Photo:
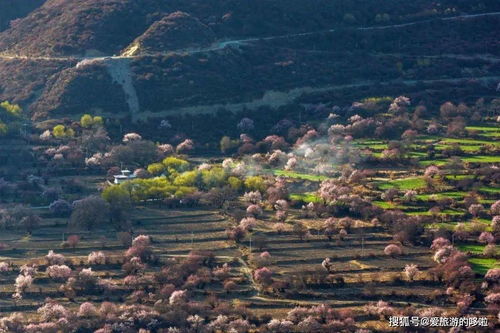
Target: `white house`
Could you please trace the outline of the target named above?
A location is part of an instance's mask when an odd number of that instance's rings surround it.
[[[117,175],[114,175],[114,183],[117,184],[121,184],[125,182],[126,181],[132,180],[136,178],[136,175],[135,175],[128,170],[121,170],[121,174]]]

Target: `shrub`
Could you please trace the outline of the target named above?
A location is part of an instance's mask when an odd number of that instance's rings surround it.
[[[74,249],[80,241],[80,237],[77,235],[70,235],[69,237],[68,235],[67,241],[68,245]]]
[[[53,202],[49,205],[49,209],[52,214],[59,217],[69,216],[71,212],[71,206],[66,200],[60,199]]]
[[[497,201],[491,205],[490,209],[491,215],[500,215],[500,200]]]
[[[72,271],[68,266],[64,265],[53,265],[48,267],[47,266],[46,272],[50,278],[57,280],[64,280],[68,279],[71,275]]]
[[[406,265],[403,271],[404,274],[409,281],[412,281],[419,272],[417,265],[413,264],[408,264],[410,265]]]
[[[485,243],[490,244],[494,243],[495,239],[495,237],[489,232],[482,232],[479,237],[478,240],[480,243]]]
[[[441,237],[434,239],[430,249],[436,251],[447,246],[451,245],[450,241],[449,240],[442,237]]]
[[[271,284],[272,282],[272,277],[273,273],[270,269],[266,267],[261,267],[263,268],[256,269],[254,272],[254,279],[259,283],[266,286]]]
[[[48,252],[48,256],[47,254],[46,259],[49,265],[63,265],[65,262],[65,257],[61,254],[57,254],[52,250],[51,250]]]
[[[77,314],[78,317],[87,318],[93,317],[97,317],[98,316],[98,312],[97,309],[92,303],[88,302],[85,302],[81,304]]]
[[[10,272],[11,270],[11,268],[9,264],[5,262],[0,262],[0,273]]]
[[[104,253],[100,251],[96,252],[91,252],[88,256],[88,264],[91,265],[104,265],[106,262],[106,257]]]
[[[256,217],[261,216],[263,212],[261,207],[260,206],[256,204],[251,204],[253,205],[248,206],[246,210],[246,213],[251,216]]]
[[[402,251],[401,247],[395,244],[390,244],[386,246],[384,250],[384,253],[389,256],[394,257],[402,255]]]

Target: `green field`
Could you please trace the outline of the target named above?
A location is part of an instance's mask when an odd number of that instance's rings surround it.
[[[379,189],[384,190],[395,188],[402,190],[418,189],[425,188],[426,184],[422,177],[411,177],[409,178],[397,179],[379,183],[378,186]]]
[[[281,176],[296,179],[307,180],[311,181],[318,182],[328,179],[329,177],[321,175],[317,175],[302,173],[295,172],[291,171],[281,170],[275,169],[274,171],[273,169],[273,174],[277,176]]]
[[[500,163],[500,156],[479,155],[477,156],[471,156],[463,157],[460,159],[464,162],[473,163]],[[425,166],[434,165],[438,166],[442,166],[448,163],[450,161],[447,159],[435,159],[433,160],[424,160],[419,162],[420,165]]]
[[[466,130],[480,132],[481,137],[482,136],[489,137],[500,137],[500,129],[499,127],[479,126],[470,126],[466,127]]]
[[[473,258],[469,259],[469,263],[470,262],[472,266],[474,271],[482,275],[484,275],[489,269],[496,268],[500,268],[500,263],[497,259],[487,258]]]
[[[445,192],[429,194],[421,194],[416,196],[417,199],[423,201],[428,201],[433,199],[434,198],[438,199],[449,198],[457,200],[458,199],[463,199],[467,194],[467,192],[453,191],[451,192]]]
[[[491,194],[500,194],[500,188],[488,187],[481,187],[478,189],[482,192],[485,192]]]
[[[468,157],[464,157],[462,160],[463,162],[476,163],[500,163],[500,156],[489,156],[479,155],[481,156]]]
[[[307,203],[314,202],[319,202],[322,200],[316,194],[312,193],[294,193],[289,195],[290,199],[293,200],[299,201],[303,201]]]
[[[455,138],[446,138],[440,141],[444,144],[448,144],[457,143],[463,145],[500,145],[500,142],[495,142],[483,140],[472,139],[460,138],[461,139]]]
[[[459,245],[458,247],[461,251],[474,253],[475,254],[482,254],[485,247],[485,245],[472,245],[468,244],[470,245]]]

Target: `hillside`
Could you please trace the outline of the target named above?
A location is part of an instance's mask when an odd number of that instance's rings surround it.
[[[0,32],[6,29],[9,27],[10,21],[24,17],[34,10],[42,5],[46,0],[18,0],[14,1],[10,0],[0,0],[0,8],[3,10],[0,10]]]
[[[489,29],[500,22],[497,16],[432,24],[428,26],[416,25],[398,29],[376,30],[344,30],[316,35],[269,39],[261,41],[243,42],[215,50],[209,47],[205,51],[187,52],[131,58],[129,75],[133,83],[141,110],[155,116],[174,115],[179,108],[200,106],[206,112],[215,111],[222,104],[248,103],[261,99],[270,92],[286,93],[291,90],[307,87],[313,91],[335,86],[356,85],[383,80],[399,86],[418,80],[459,80],[480,77],[491,78],[490,87],[494,89],[496,85],[495,77],[500,76],[499,60],[493,57],[483,59],[474,54],[479,50],[485,55],[499,53],[494,31]],[[64,87],[87,79],[75,74],[93,71],[93,67],[67,70],[75,73],[70,78],[63,76],[49,82],[33,108],[37,118],[50,112],[55,115],[84,113],[88,106],[79,102],[87,99],[87,89],[73,91]],[[108,116],[113,116],[115,108],[104,94],[91,94],[93,107]],[[431,35],[430,30],[444,27]]]
[[[419,0],[411,4],[401,1],[383,2],[368,0],[362,2],[328,1],[259,1],[219,0],[209,4],[197,1],[123,0],[49,0],[0,34],[0,99],[17,101],[31,111],[35,119],[81,114],[90,111],[118,117],[130,117],[130,98],[134,99],[135,118],[167,115],[176,115],[187,107],[213,112],[221,107],[235,105],[235,109],[254,108],[264,105],[281,105],[292,102],[306,91],[315,92],[337,85],[354,87],[381,79],[396,83],[400,88],[416,80],[446,80],[475,79],[486,80],[499,74],[498,59],[494,56],[500,53],[497,34],[500,23],[500,6],[497,1],[484,0],[473,4],[469,2]],[[108,78],[97,82],[115,63],[120,67],[118,76],[126,76],[127,85]],[[98,70],[96,66],[74,67],[81,60],[91,60],[107,70]],[[267,96],[283,96],[279,102]],[[485,86],[495,87],[494,80]]]
[[[205,47],[215,41],[215,35],[210,28],[188,14],[181,12],[176,12],[166,16],[152,24],[147,30],[130,45],[124,53],[126,55],[133,56],[143,54],[147,54],[164,53],[170,50],[177,50],[192,47]]]
[[[500,5],[494,0],[484,0],[477,3],[448,1],[437,3],[426,0],[416,1],[411,5],[404,1],[385,2],[382,6],[377,0],[366,0],[361,2],[329,1],[324,0],[313,2],[307,1],[261,0],[249,2],[238,0],[218,0],[209,4],[197,1],[125,0],[85,0],[76,2],[68,0],[50,0],[26,17],[15,22],[13,26],[0,35],[0,49],[10,53],[36,55],[67,55],[91,53],[95,51],[109,55],[117,53],[141,35],[154,23],[171,13],[178,11],[186,12],[212,28],[218,38],[264,36],[322,30],[334,27],[394,24],[443,16],[451,16],[465,13],[488,12],[499,11]]]

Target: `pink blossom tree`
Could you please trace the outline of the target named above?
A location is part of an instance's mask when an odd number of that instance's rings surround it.
[[[491,244],[495,242],[495,237],[489,232],[482,232],[479,237],[478,240],[480,243],[484,243]]]
[[[13,298],[17,299],[21,299],[24,292],[32,285],[33,281],[33,277],[31,275],[27,275],[19,274],[15,281],[15,292],[13,296]]]
[[[262,200],[262,196],[260,192],[258,191],[252,191],[244,193],[244,200],[252,204],[259,204]]]
[[[384,249],[384,253],[388,256],[394,257],[402,255],[403,252],[402,251],[401,247],[395,244],[388,244]]]
[[[500,215],[500,200],[497,200],[496,202],[491,205],[490,210],[491,215]]]
[[[177,153],[186,153],[194,149],[194,144],[192,140],[190,139],[185,139],[184,141],[177,145],[176,149]]]
[[[134,132],[125,134],[122,140],[122,141],[126,143],[129,142],[135,141],[142,140],[142,136],[136,133],[132,133]]]
[[[416,275],[420,272],[417,265],[413,264],[408,264],[410,265],[406,265],[403,271],[403,273],[409,281],[413,281]]]
[[[106,262],[106,258],[105,254],[101,251],[92,251],[88,256],[88,264],[91,265],[104,265]]]
[[[258,205],[257,204],[253,204],[249,206],[248,206],[246,210],[247,215],[255,217],[259,217],[263,212],[262,208]]]
[[[261,267],[263,268],[256,269],[254,272],[254,277],[255,281],[265,286],[271,285],[272,281],[272,277],[273,273],[270,269],[266,267]]]
[[[61,265],[65,263],[65,257],[61,254],[57,254],[52,250],[50,250],[47,255],[46,258],[47,261],[49,265]]]
[[[169,298],[169,301],[170,305],[178,305],[185,304],[187,301],[187,294],[186,290],[177,290],[173,292]]]
[[[96,317],[100,314],[99,313],[97,309],[92,303],[88,302],[85,302],[81,304],[77,313],[77,316],[81,318],[89,318]]]
[[[48,267],[47,266],[46,272],[48,276],[52,279],[57,280],[65,280],[69,278],[71,276],[72,272],[71,268],[65,265],[52,265]]]
[[[257,220],[253,217],[244,217],[240,222],[239,226],[246,231],[252,231],[255,227],[257,224]]]
[[[478,217],[484,210],[484,209],[483,205],[479,204],[473,204],[469,206],[468,210],[471,215],[473,215],[473,217]]]
[[[439,238],[434,239],[430,248],[432,249],[430,250],[436,251],[447,246],[451,245],[451,244],[449,240],[442,237],[437,237]]]

